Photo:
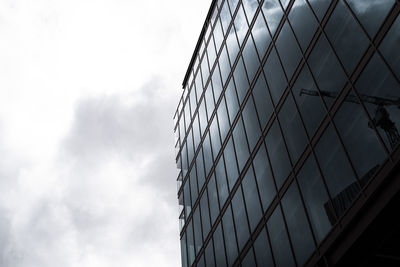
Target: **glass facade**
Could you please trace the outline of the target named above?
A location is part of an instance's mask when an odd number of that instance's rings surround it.
[[[178,171],[178,192],[182,266],[304,266],[312,255],[321,254],[321,246],[359,196],[365,194],[365,188],[380,172],[385,163],[390,161],[400,142],[400,16],[400,2],[395,0],[219,0],[213,1],[183,85],[184,89],[174,118],[176,142],[176,160]]]

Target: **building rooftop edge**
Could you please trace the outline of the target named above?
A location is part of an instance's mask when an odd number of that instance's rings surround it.
[[[190,72],[192,68],[195,61],[196,56],[201,45],[201,42],[204,36],[207,29],[208,24],[209,24],[212,13],[216,4],[217,0],[212,0],[211,6],[210,7],[206,18],[204,23],[200,34],[193,53],[187,70],[182,83],[182,88],[184,89],[188,80],[189,76],[190,76]]]

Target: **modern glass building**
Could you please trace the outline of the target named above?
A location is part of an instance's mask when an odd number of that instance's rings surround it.
[[[180,218],[180,231],[182,266],[382,266],[400,266],[399,227],[400,150],[398,145],[400,141],[400,0],[214,0],[211,5],[183,83],[183,93],[175,114],[176,156],[178,171],[178,197],[181,210]]]

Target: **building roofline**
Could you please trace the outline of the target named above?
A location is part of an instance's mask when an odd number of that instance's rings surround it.
[[[194,63],[196,58],[196,56],[200,48],[201,44],[201,42],[206,32],[208,24],[210,23],[211,16],[217,1],[218,0],[212,0],[211,6],[210,7],[206,18],[204,23],[199,37],[193,53],[187,70],[182,83],[182,88],[184,89],[189,78],[191,69],[192,69]]]

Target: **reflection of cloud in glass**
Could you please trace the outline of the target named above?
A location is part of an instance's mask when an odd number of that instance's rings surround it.
[[[272,35],[274,34],[283,14],[283,12],[279,3],[277,0],[267,0],[264,4],[262,8],[269,27]]]

